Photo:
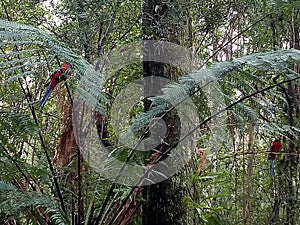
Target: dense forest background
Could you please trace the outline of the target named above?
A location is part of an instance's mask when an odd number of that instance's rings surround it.
[[[262,224],[295,225],[300,223],[299,212],[299,119],[300,114],[299,69],[297,63],[300,59],[299,25],[300,21],[300,1],[288,0],[214,0],[208,1],[186,0],[146,0],[142,1],[112,0],[61,0],[57,1],[17,0],[0,0],[0,68],[0,224],[73,224],[95,225],[156,224],[175,225],[242,224],[247,225]],[[51,74],[57,68],[62,66],[65,61],[73,65],[64,74],[67,79],[57,85],[43,109],[39,106]],[[128,103],[120,97],[129,95],[134,99],[135,93],[121,92],[137,80],[151,79],[143,85],[146,90],[159,89],[157,96],[145,96]],[[270,142],[281,135],[282,149],[276,155],[274,176],[270,175]],[[162,128],[167,130],[150,151],[137,151],[137,146],[145,144],[144,140],[156,132],[160,133]],[[136,60],[128,63],[133,55],[146,57],[149,52],[172,61]],[[140,166],[138,171],[133,170],[123,178],[128,164]],[[171,83],[158,82],[155,87],[150,85],[156,75]],[[96,139],[101,141],[101,145],[107,152],[97,152]],[[137,145],[126,145],[133,140],[137,141]],[[184,126],[189,128],[186,133],[182,134]],[[131,178],[142,171],[136,179]],[[162,163],[169,159],[168,164]],[[180,63],[174,63],[179,58]]]

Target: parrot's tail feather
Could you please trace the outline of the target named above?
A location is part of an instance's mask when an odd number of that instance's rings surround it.
[[[52,93],[53,89],[52,90],[49,86],[40,104],[40,107],[44,107],[44,106],[46,103],[51,93]]]
[[[270,162],[270,175],[273,176],[274,174],[275,162],[276,161],[271,159]]]

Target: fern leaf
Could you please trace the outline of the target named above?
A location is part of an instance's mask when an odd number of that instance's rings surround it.
[[[15,189],[8,189],[0,183],[0,213],[17,216],[22,212],[25,213],[29,209],[34,209],[38,207],[42,207],[45,208],[45,211],[49,216],[53,223],[59,225],[63,225],[68,224],[68,220],[65,214],[64,214],[56,201],[50,198],[39,193],[33,192],[26,192]],[[3,187],[5,188],[1,189],[2,185]]]
[[[32,56],[24,58],[16,59],[9,61],[10,66],[14,66],[18,64],[22,64],[27,62],[30,61],[37,61],[38,59],[39,58],[35,56]],[[0,67],[5,67],[9,64],[6,61],[4,62],[0,62]]]
[[[45,61],[39,61],[41,62],[28,63],[24,64],[11,67],[7,69],[5,69],[1,72],[4,74],[8,74],[16,72],[21,69],[25,70],[29,70],[28,69],[33,67],[37,68],[36,67],[45,65],[48,63]]]
[[[17,187],[16,187],[12,184],[3,180],[0,180],[0,190],[4,191],[2,190],[8,191],[17,190]]]
[[[166,112],[171,108],[170,104],[159,105],[160,99],[168,99],[170,102],[180,104],[180,97],[175,93],[182,92],[183,89],[187,94],[191,94],[193,90],[197,89],[198,87],[202,88],[210,83],[214,80],[222,79],[225,75],[234,70],[243,70],[244,66],[252,67],[259,70],[277,73],[281,74],[288,71],[290,64],[300,60],[300,51],[293,49],[288,50],[282,49],[284,50],[279,50],[261,53],[256,53],[236,59],[230,62],[223,62],[215,63],[210,69],[200,69],[200,70],[189,74],[183,77],[179,80],[179,84],[169,86],[163,90],[163,95],[152,98],[153,106],[149,111],[140,115],[129,128],[127,133],[124,135],[124,139],[131,140],[130,135],[135,134],[151,121],[156,116]],[[253,119],[257,119],[258,117],[256,112],[248,107],[240,104],[239,107]]]
[[[18,56],[24,54],[34,53],[38,50],[36,49],[24,49],[26,50],[14,51],[8,53],[0,54],[0,58],[5,58],[14,56]]]

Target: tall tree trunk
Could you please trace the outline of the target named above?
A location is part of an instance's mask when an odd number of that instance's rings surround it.
[[[198,224],[195,215],[191,215],[187,210],[182,203],[183,197],[193,193],[192,187],[186,187],[183,181],[195,171],[197,166],[196,163],[192,163],[182,170],[182,172],[166,180],[156,184],[146,186],[143,191],[143,196],[145,200],[143,207],[143,225],[175,225]],[[163,39],[178,42],[176,38],[176,34],[171,32],[172,26],[168,27],[167,31],[163,28],[153,30],[153,27],[162,24],[162,18],[166,19],[169,12],[168,4],[173,4],[171,0],[169,3],[164,3],[160,0],[145,0],[143,6],[143,33],[146,40],[158,40]],[[168,144],[171,145],[179,140],[180,130],[180,120],[175,110],[174,110],[167,115],[163,117],[163,119],[168,128],[167,134],[164,138],[162,144],[155,149],[163,153],[169,148]],[[172,65],[168,65],[158,62],[150,62],[146,61],[143,63],[144,77],[150,77],[159,76],[171,79],[177,76],[169,69]],[[145,110],[148,110],[151,103],[148,99],[145,102]],[[145,92],[150,91],[149,88],[146,83],[145,88]],[[174,165],[167,165],[172,167],[176,167],[175,162]],[[192,170],[191,166],[195,166]]]
[[[245,198],[244,203],[244,212],[243,217],[244,215],[243,221],[244,219],[244,224],[251,224],[251,199],[253,192],[253,183],[252,179],[253,173],[254,150],[254,124],[251,124],[250,127],[248,143],[248,156],[247,175],[248,173],[247,180],[247,186]]]
[[[296,141],[294,137],[290,134],[288,135],[287,152],[290,153],[287,158],[288,162],[288,174],[287,172],[288,180],[288,189],[287,206],[286,223],[284,224],[290,225],[294,225],[298,224],[299,217],[298,213],[299,209],[298,204],[298,188],[297,184],[298,182],[297,173],[298,163],[299,159],[297,153],[297,146],[295,145]],[[287,118],[289,126],[295,126],[296,107],[295,98],[299,88],[297,83],[293,82],[288,84],[288,87],[287,91],[288,97]],[[296,11],[292,17],[291,31],[292,29],[292,44],[293,48],[300,49],[299,40],[300,42],[299,35],[299,29],[296,23],[297,14]],[[295,66],[294,70],[299,73],[299,68]]]
[[[286,149],[284,149],[287,154],[284,159],[280,160],[279,165],[278,176],[278,180],[276,184],[274,180],[275,189],[274,187],[275,198],[271,220],[271,224],[283,224],[279,217],[280,207],[284,200],[286,201],[285,214],[285,225],[294,225],[298,224],[299,218],[298,211],[299,213],[298,200],[298,179],[297,175],[299,159],[297,152],[298,146],[296,146],[297,141],[291,133],[286,133],[287,139]],[[299,96],[299,85],[295,82],[290,82],[287,87],[280,86],[283,92],[287,101],[286,114],[287,125],[292,126],[299,126],[295,118],[299,117],[299,110],[297,106],[296,100]],[[293,12],[291,16],[292,19],[290,27],[291,35],[291,39],[290,46],[296,49],[300,49],[299,36],[299,30],[298,26],[296,22],[297,18],[297,12]],[[273,35],[274,43],[276,43],[276,29],[274,21],[273,23]],[[299,68],[296,66],[294,66],[294,70],[299,74]]]
[[[296,149],[294,137],[292,135],[288,135],[289,141],[288,139],[287,152],[291,154],[287,157],[288,163],[288,190],[289,194],[287,198],[287,213],[286,224],[290,225],[294,225],[298,224],[298,189],[297,184],[298,180],[297,177],[298,157]],[[294,96],[294,84],[290,83],[288,85],[288,94],[290,98],[289,100],[288,113],[288,122],[290,126],[294,126],[294,116],[295,111]]]

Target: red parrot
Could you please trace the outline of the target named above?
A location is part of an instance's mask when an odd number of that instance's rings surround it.
[[[282,147],[281,138],[281,136],[279,136],[274,140],[272,141],[270,149],[271,153],[270,154],[270,175],[273,176],[274,174],[275,162],[276,154],[272,154],[272,153],[276,153],[280,151]]]
[[[64,75],[64,73],[68,70],[66,69],[72,68],[71,64],[67,62],[64,62],[61,68],[59,68],[52,73],[50,77],[50,81],[47,88],[44,96],[40,104],[40,107],[43,107],[46,103],[50,95],[51,94],[58,83],[66,79],[66,78]]]

